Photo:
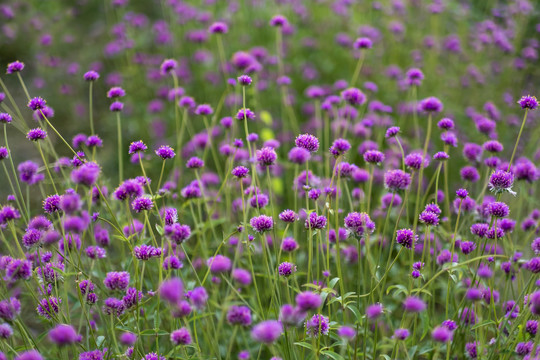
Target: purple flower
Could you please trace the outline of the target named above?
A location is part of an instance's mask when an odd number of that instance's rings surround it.
[[[489,187],[491,191],[497,194],[504,192],[508,192],[513,195],[517,195],[512,189],[513,184],[514,180],[514,175],[510,172],[502,170],[497,170],[491,174],[489,181]]]
[[[100,76],[98,72],[91,70],[87,72],[83,75],[84,80],[87,81],[96,81]]]
[[[188,329],[184,327],[179,329],[172,332],[170,337],[171,341],[172,342],[176,345],[187,345],[191,344],[191,336]]]
[[[417,297],[412,296],[408,296],[403,303],[403,307],[406,312],[410,312],[417,313],[424,311],[427,307],[424,301]]]
[[[26,351],[19,354],[13,359],[15,360],[43,360],[43,358],[38,351],[34,350],[28,350],[30,351]]]
[[[12,122],[12,118],[10,114],[6,113],[0,113],[0,123],[7,124],[8,124]]]
[[[383,311],[383,305],[379,303],[375,303],[377,304],[372,304],[366,307],[366,317],[369,319],[375,319],[382,315]]]
[[[149,260],[151,258],[156,257],[160,257],[162,253],[162,249],[151,246],[144,244],[139,246],[135,246],[133,249],[134,254],[137,259],[143,261]]]
[[[396,242],[404,247],[408,249],[412,249],[415,245],[418,240],[418,236],[414,234],[414,231],[410,229],[401,229],[396,231]]]
[[[344,224],[346,229],[350,231],[353,235],[359,238],[369,235],[373,233],[375,229],[375,223],[372,221],[367,213],[352,212],[347,215],[344,220]]]
[[[168,280],[167,280],[162,283],[159,288],[160,296],[165,300],[172,304],[177,304],[182,299],[183,295],[184,288],[181,279],[177,278],[173,278]]]
[[[341,94],[342,98],[349,104],[354,106],[358,106],[363,105],[366,101],[366,96],[359,89],[350,87],[352,88],[345,89]]]
[[[106,287],[111,290],[119,290],[124,291],[128,287],[130,278],[130,274],[127,272],[108,272],[103,282]]]
[[[443,109],[443,105],[441,101],[438,98],[434,97],[429,97],[420,101],[418,107],[420,111],[431,113],[437,113],[442,111]]]
[[[329,329],[329,319],[321,314],[314,314],[312,318],[306,321],[306,334],[312,337],[317,337],[321,335],[328,335]]]
[[[306,162],[310,160],[311,156],[311,153],[307,150],[303,148],[299,147],[293,147],[289,152],[288,157],[289,161],[290,161],[295,164],[301,165],[306,163]]]
[[[251,313],[250,309],[246,306],[236,306],[232,305],[229,309],[227,313],[227,320],[229,324],[234,325],[249,326],[251,323]]]
[[[384,154],[381,152],[377,150],[367,150],[363,155],[364,160],[368,163],[371,164],[377,164],[377,165],[383,162],[385,158]]]
[[[139,213],[143,211],[147,211],[152,209],[154,205],[152,199],[149,197],[145,196],[141,196],[133,200],[131,204],[133,210],[137,213]]]
[[[276,27],[283,27],[287,25],[288,25],[288,20],[282,15],[276,15],[272,17],[269,23],[271,26]]]
[[[138,141],[132,142],[129,147],[129,153],[130,155],[133,154],[146,151],[147,150],[147,146],[144,144],[142,140],[140,140]]]
[[[284,238],[281,245],[281,249],[286,252],[291,252],[295,250],[299,247],[296,241],[291,237],[286,237],[288,238]]]
[[[4,300],[0,301],[0,317],[5,321],[11,322],[20,314],[21,310],[21,305],[19,300],[14,297]]]
[[[210,269],[211,273],[216,274],[229,272],[231,270],[232,264],[231,260],[227,257],[219,254],[213,257],[212,257],[207,260],[207,264]]]
[[[6,73],[9,74],[11,74],[22,71],[23,70],[25,66],[24,63],[23,63],[19,61],[14,61],[16,62],[12,62],[7,65],[7,69]]]
[[[35,141],[42,140],[46,138],[47,136],[47,132],[44,130],[40,128],[36,128],[28,131],[27,136],[26,136],[28,140]]]
[[[315,212],[311,212],[313,213],[310,213],[308,217],[307,217],[304,225],[306,229],[322,229],[326,227],[327,219],[326,217],[322,215],[318,216]]]
[[[62,324],[56,325],[56,327],[49,331],[48,336],[49,340],[55,344],[60,346],[69,345],[81,341],[82,337],[76,333],[75,329],[70,325]]]
[[[404,328],[399,328],[395,330],[394,333],[393,337],[398,340],[402,340],[402,341],[408,338],[410,334],[409,330]]]
[[[160,67],[160,70],[161,74],[165,75],[170,73],[175,70],[178,66],[178,62],[176,60],[172,59],[165,59],[162,63]]]
[[[497,218],[503,218],[509,215],[509,206],[502,202],[492,202],[487,205],[487,210],[490,215]]]
[[[346,140],[341,138],[335,140],[330,148],[330,153],[334,156],[336,157],[344,154],[348,151],[349,151],[351,147],[350,143]]]
[[[391,170],[386,172],[384,176],[385,187],[391,191],[396,192],[400,190],[406,190],[411,182],[411,176],[407,173],[401,170]]]
[[[201,104],[200,106],[199,104],[195,110],[195,114],[200,115],[207,116],[212,114],[213,112],[213,110],[211,106],[207,104]]]
[[[366,37],[359,37],[361,38],[357,38],[354,43],[354,48],[357,49],[371,49],[373,44],[372,43],[371,39],[370,39]]]
[[[256,159],[258,163],[262,166],[270,166],[274,164],[277,159],[277,155],[273,147],[264,147],[261,149],[256,151]]]
[[[177,244],[181,244],[191,236],[191,230],[189,226],[187,225],[182,225],[178,223],[173,223],[175,224],[165,226],[165,234],[173,241]]]
[[[298,147],[303,148],[307,150],[311,153],[317,152],[319,148],[319,140],[314,136],[310,134],[301,134],[296,137],[295,141],[295,145]]]
[[[232,175],[238,179],[241,179],[247,177],[249,173],[249,169],[243,166],[237,166],[239,167],[235,167],[231,172]]]
[[[264,215],[259,215],[261,216],[254,217],[250,220],[250,224],[254,231],[261,233],[271,230],[273,227],[273,221],[272,217]]]
[[[270,344],[276,341],[280,337],[283,330],[282,324],[278,321],[274,320],[268,320],[262,322],[258,324],[252,329],[251,334],[252,338],[256,341],[262,343]]]
[[[423,73],[420,69],[416,68],[412,68],[407,71],[406,75],[407,85],[412,86],[420,86],[424,78],[424,74]]]
[[[165,145],[164,146],[160,146],[155,152],[157,156],[158,156],[164,160],[169,159],[171,159],[175,157],[175,153],[173,148],[169,146]]]
[[[288,209],[283,211],[279,214],[279,219],[284,222],[288,223],[292,223],[298,220],[298,215],[292,210]]]
[[[107,93],[107,97],[110,98],[115,98],[124,97],[126,94],[125,90],[120,87],[112,87]]]
[[[320,295],[309,291],[305,291],[298,294],[295,299],[298,307],[304,311],[314,310],[320,307],[322,303],[322,300]]]
[[[453,337],[453,332],[451,331],[447,328],[443,326],[439,326],[435,328],[434,328],[431,335],[434,341],[439,342],[445,343],[451,341]]]
[[[295,273],[297,269],[295,265],[289,262],[282,262],[278,267],[278,272],[280,276],[287,277]]]
[[[526,95],[528,96],[523,96],[517,103],[524,109],[531,110],[535,110],[538,106],[538,102],[535,96]]]
[[[424,168],[428,166],[429,162],[426,157],[425,159],[422,154],[418,153],[411,153],[405,157],[405,164],[409,169],[414,170],[420,170],[423,166]]]
[[[235,117],[238,120],[254,120],[256,116],[255,113],[248,108],[241,108],[243,109],[239,109]]]

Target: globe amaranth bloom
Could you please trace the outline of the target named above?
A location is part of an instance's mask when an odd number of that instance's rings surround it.
[[[128,287],[130,279],[130,274],[127,272],[108,272],[103,282],[106,287],[111,290],[124,290]]]
[[[407,312],[417,313],[421,312],[425,310],[427,306],[425,302],[420,299],[420,298],[412,296],[408,296],[403,303],[403,309]]]
[[[256,159],[258,163],[262,166],[269,166],[273,165],[276,161],[277,159],[277,155],[273,147],[264,147],[261,149],[256,151]]]
[[[201,159],[197,157],[193,157],[189,159],[188,160],[186,163],[186,167],[190,169],[199,169],[203,167],[204,167],[204,161]]]
[[[22,71],[24,69],[25,65],[25,64],[19,61],[15,61],[8,64],[7,67],[6,73],[9,74],[11,74]]]
[[[195,114],[204,116],[211,115],[213,112],[213,110],[211,106],[207,104],[201,104],[200,106],[199,104],[195,110]]]
[[[429,97],[420,101],[418,105],[419,110],[424,112],[431,113],[437,113],[442,111],[443,109],[443,105],[442,103],[438,98],[434,97]]]
[[[492,192],[499,194],[504,192],[508,192],[515,196],[516,192],[512,191],[512,188],[514,180],[514,175],[510,172],[502,170],[497,170],[491,174],[489,181],[489,187]]]
[[[269,216],[263,215],[258,216],[254,217],[250,220],[250,224],[254,231],[260,233],[271,230],[273,227],[273,218]]]
[[[70,325],[63,324],[59,324],[51,330],[49,331],[48,336],[49,340],[57,345],[61,346],[68,345],[78,342],[82,340],[81,336],[77,334],[76,330]]]
[[[310,153],[317,152],[319,148],[319,142],[318,138],[313,135],[309,134],[301,134],[296,137],[295,141],[295,145],[298,147],[303,148],[309,151]]]
[[[364,160],[369,164],[377,164],[377,165],[383,162],[385,158],[384,154],[381,152],[377,150],[367,150],[363,155]]]
[[[112,87],[107,93],[107,97],[110,98],[115,98],[124,97],[126,94],[125,90],[120,87]]]
[[[517,103],[524,109],[531,110],[535,110],[538,106],[538,102],[535,96],[526,95],[528,96],[523,96]]]
[[[7,124],[8,124],[12,122],[12,116],[10,114],[6,113],[0,113],[0,123]]]
[[[170,337],[171,341],[172,342],[176,345],[187,345],[191,344],[191,336],[189,330],[184,327],[179,329],[172,332]]]
[[[278,267],[278,272],[280,276],[287,277],[293,274],[297,271],[297,266],[289,262],[282,262]]]
[[[174,158],[175,154],[174,149],[171,147],[166,145],[162,145],[164,146],[160,146],[157,150],[155,150],[156,155],[163,159],[163,160],[170,159]]]
[[[416,68],[410,68],[406,73],[405,77],[407,85],[412,86],[420,86],[422,83],[423,78],[424,80],[424,75],[422,71],[420,69]]]
[[[238,306],[232,305],[229,309],[227,313],[227,320],[229,324],[234,325],[248,326],[251,325],[251,312],[248,306]]]
[[[373,233],[375,229],[375,223],[372,221],[367,213],[352,212],[347,215],[344,220],[344,224],[346,229],[356,237],[360,238]]]
[[[391,191],[396,192],[400,190],[406,190],[410,184],[411,180],[411,175],[401,170],[390,170],[384,174],[384,179],[385,187]]]
[[[374,304],[372,304],[366,307],[366,317],[369,319],[375,319],[382,315],[384,309],[382,304],[378,303]]]
[[[100,76],[98,72],[91,70],[87,72],[83,75],[83,77],[85,81],[96,81]]]
[[[305,311],[314,310],[320,307],[322,303],[322,299],[320,295],[310,291],[306,291],[298,294],[295,299],[297,305],[301,310]]]
[[[222,255],[218,255],[211,257],[207,260],[207,264],[210,270],[213,274],[225,273],[230,271],[232,266],[232,261],[227,257]]]
[[[295,164],[302,165],[309,161],[311,157],[311,153],[307,150],[303,148],[299,147],[293,147],[289,152],[288,157],[289,161],[290,161]]]
[[[47,136],[47,132],[44,130],[40,128],[37,128],[29,130],[26,136],[27,139],[33,141],[37,141],[45,139]]]
[[[388,128],[385,134],[385,137],[388,138],[392,138],[396,136],[397,136],[400,131],[400,127],[392,127]]]
[[[415,234],[413,230],[409,229],[399,229],[401,230],[397,230],[396,241],[399,244],[408,249],[412,249],[415,245],[418,240],[418,236],[416,235]]]
[[[358,106],[363,105],[366,101],[366,97],[363,92],[356,88],[351,87],[345,90],[341,93],[342,98],[349,104],[354,106]]]
[[[160,257],[163,251],[161,248],[158,248],[144,244],[142,245],[133,247],[133,252],[136,258],[143,261],[148,260],[153,257]]]
[[[335,140],[330,148],[330,153],[334,156],[336,157],[344,154],[348,151],[349,151],[351,147],[350,143],[346,140],[341,138]]]
[[[165,59],[162,63],[160,67],[160,70],[161,74],[165,75],[170,73],[175,70],[178,66],[178,62],[176,60],[172,59]]]
[[[46,106],[46,102],[43,98],[39,97],[35,97],[31,99],[30,99],[28,103],[28,107],[33,110],[35,111],[37,110],[41,110]]]
[[[132,208],[136,213],[141,213],[139,212],[151,210],[153,208],[154,204],[151,198],[147,196],[143,196],[135,198],[131,204]]]
[[[451,341],[453,337],[453,332],[447,328],[443,326],[438,326],[433,329],[432,334],[431,334],[434,341],[439,342],[445,343]]]
[[[283,327],[280,321],[274,320],[268,320],[262,322],[258,324],[252,329],[251,334],[252,338],[256,341],[262,343],[270,344],[276,341],[281,335],[283,331]]]
[[[144,144],[142,140],[137,141],[133,142],[132,142],[129,147],[129,152],[128,152],[130,155],[133,154],[146,151],[147,150],[147,146]]]
[[[255,113],[248,108],[241,108],[243,109],[239,109],[235,117],[238,120],[254,120],[256,116],[255,117]]]
[[[329,329],[329,319],[321,314],[314,314],[312,318],[306,321],[306,334],[312,337],[317,337],[321,335],[328,335]]]
[[[326,227],[327,219],[326,217],[322,215],[318,216],[315,212],[313,212],[309,214],[309,215],[306,219],[305,224],[304,224],[306,229],[322,229]]]
[[[279,214],[279,219],[287,223],[292,223],[297,220],[298,220],[298,215],[292,210],[288,209],[283,211]]]
[[[246,75],[242,75],[238,77],[238,83],[243,86],[247,86],[251,84],[252,82],[252,78],[250,76]]]
[[[182,299],[184,290],[183,284],[180,278],[173,278],[164,281],[159,287],[160,296],[165,300],[172,304],[176,304]]]
[[[270,21],[269,24],[274,27],[282,27],[288,25],[288,21],[285,16],[281,15],[278,14],[278,15],[273,16]]]
[[[509,215],[509,206],[502,202],[492,202],[487,205],[487,210],[489,214],[490,215],[497,218],[503,218]]]
[[[371,49],[373,44],[371,40],[372,39],[370,39],[366,37],[360,37],[355,40],[354,45],[353,45],[355,49]]]
[[[232,169],[231,173],[235,178],[240,179],[247,177],[249,173],[249,169],[243,166],[239,166]]]

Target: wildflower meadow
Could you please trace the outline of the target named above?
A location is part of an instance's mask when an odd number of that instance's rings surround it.
[[[71,1],[5,0],[0,11],[0,111],[0,360],[170,360],[174,359],[335,360],[540,359],[540,112],[535,94],[540,94],[540,3],[535,0],[148,0],[75,0]]]

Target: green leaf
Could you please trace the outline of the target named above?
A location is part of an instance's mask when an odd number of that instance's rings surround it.
[[[294,345],[300,346],[308,349],[313,351],[313,347],[311,343],[305,342],[295,342]]]
[[[164,228],[158,224],[155,224],[156,231],[162,236],[164,233]]]
[[[100,348],[103,344],[105,340],[105,337],[103,336],[98,336],[96,340],[97,347]]]
[[[332,351],[323,351],[320,353],[331,358],[335,360],[344,360],[344,357],[337,353]]]
[[[169,332],[163,330],[155,329],[149,329],[142,331],[140,334],[143,336],[152,336],[159,335],[157,336],[169,335]]]
[[[334,286],[338,283],[340,279],[337,277],[333,278],[329,283],[329,287],[328,285],[329,288],[334,288]]]

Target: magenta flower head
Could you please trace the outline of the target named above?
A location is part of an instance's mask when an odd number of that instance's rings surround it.
[[[413,230],[409,229],[399,229],[401,230],[397,230],[396,241],[399,244],[408,249],[412,249],[415,245],[418,240],[418,236],[416,235],[415,234]]]
[[[417,297],[412,296],[408,296],[403,303],[403,307],[406,312],[418,313],[423,311],[426,309],[426,305],[424,301]]]
[[[139,213],[143,211],[147,211],[152,209],[154,205],[154,204],[151,198],[146,196],[143,196],[136,198],[132,201],[131,205],[133,210],[137,213]]]
[[[199,104],[195,110],[195,114],[204,116],[211,115],[213,112],[213,110],[211,106],[207,104],[201,104],[200,106]]]
[[[167,59],[163,61],[160,67],[160,70],[161,74],[165,75],[169,74],[173,71],[178,67],[178,63],[176,60],[172,59]]]
[[[232,169],[231,173],[235,178],[240,179],[247,177],[249,173],[249,169],[243,166],[239,166]]]
[[[171,341],[172,342],[176,345],[187,345],[191,344],[191,336],[188,329],[184,327],[179,329],[172,332],[170,337]]]
[[[352,88],[352,87],[345,90],[341,93],[342,98],[349,104],[354,106],[358,106],[363,105],[366,101],[366,97],[362,91],[361,91],[357,88]]]
[[[112,87],[107,93],[107,97],[110,98],[114,99],[117,98],[124,97],[126,94],[125,90],[120,87]]]
[[[337,335],[343,339],[350,341],[354,340],[356,336],[356,330],[353,328],[349,326],[341,326],[337,331]]]
[[[0,113],[0,124],[8,124],[12,122],[12,116],[10,114],[6,113]]]
[[[400,190],[405,190],[409,187],[411,180],[411,175],[401,170],[391,170],[385,173],[384,178],[385,187],[392,192],[396,192]]]
[[[162,253],[162,249],[160,248],[156,248],[152,246],[144,244],[138,246],[133,247],[133,252],[135,256],[138,260],[145,261],[150,259],[154,257],[160,257]]]
[[[78,335],[74,328],[70,325],[62,324],[56,325],[56,327],[49,331],[48,336],[49,340],[55,344],[61,346],[73,344],[77,342],[81,341],[82,337]]]
[[[47,136],[47,132],[44,130],[40,128],[36,128],[28,131],[27,136],[26,136],[28,140],[34,141],[38,142],[37,141],[45,139]]]
[[[383,311],[383,305],[379,303],[375,303],[377,304],[374,304],[367,306],[366,311],[366,315],[368,319],[373,319],[377,318],[382,315]]]
[[[165,300],[172,304],[178,304],[183,297],[184,288],[181,279],[177,278],[174,278],[167,280],[162,283],[159,288],[160,296]]]
[[[309,215],[306,219],[304,225],[306,229],[313,229],[315,230],[320,229],[324,229],[326,226],[327,222],[327,218],[323,215],[318,215],[314,212],[313,212],[309,214]]]
[[[98,72],[91,70],[87,72],[83,75],[85,81],[96,81],[100,76]]]
[[[345,228],[357,238],[361,238],[365,236],[373,233],[375,229],[375,223],[372,221],[367,213],[352,212],[347,215],[344,220]]]
[[[406,166],[410,169],[415,171],[419,170],[423,167],[427,167],[429,163],[428,159],[423,157],[423,154],[415,152],[410,154],[406,156],[404,161]]]
[[[284,222],[287,223],[292,223],[298,220],[298,215],[292,210],[288,209],[283,211],[279,214],[279,219]]]
[[[298,294],[295,299],[297,306],[303,311],[315,310],[320,307],[322,303],[322,299],[320,295],[309,291],[305,291]]]
[[[175,157],[175,153],[173,148],[169,146],[165,145],[164,146],[160,146],[155,152],[157,156],[158,156],[164,160],[169,159],[171,159]]]
[[[251,312],[248,306],[236,306],[232,305],[229,309],[227,313],[227,320],[229,324],[234,325],[249,326],[251,323]]]
[[[250,220],[250,224],[254,231],[259,233],[263,233],[272,229],[273,227],[273,218],[269,216],[263,215],[258,216],[254,217]]]
[[[235,117],[238,120],[254,120],[256,116],[255,113],[248,108],[241,108],[243,109],[239,109]]]
[[[434,328],[431,335],[434,341],[444,343],[451,341],[453,337],[453,332],[446,327],[442,326],[437,326],[439,327]]]
[[[283,327],[280,321],[274,320],[268,320],[262,322],[258,324],[252,329],[251,334],[252,338],[256,341],[261,343],[270,344],[276,341],[281,335],[283,331]]]
[[[356,39],[354,43],[354,48],[357,49],[371,49],[373,44],[371,40],[372,39],[370,39],[366,37],[361,37],[357,39]]]
[[[186,167],[190,169],[199,169],[203,167],[204,167],[204,161],[201,159],[197,157],[193,157],[187,160]]]
[[[256,159],[260,166],[270,166],[274,164],[277,159],[277,155],[273,147],[264,147],[261,149],[256,151]]]
[[[306,334],[312,337],[317,337],[321,335],[328,335],[329,329],[329,319],[321,314],[314,314],[312,318],[306,321]]]
[[[118,101],[115,101],[110,105],[109,110],[112,112],[121,112],[123,109],[124,105],[122,102]]]
[[[129,147],[129,153],[130,155],[133,154],[146,151],[147,150],[147,146],[144,144],[142,140],[140,140],[138,141],[132,142]]]
[[[396,136],[397,136],[400,131],[400,127],[392,127],[388,128],[385,134],[385,137],[388,138],[392,138]]]
[[[504,192],[508,192],[515,196],[516,194],[512,189],[513,184],[514,180],[514,176],[513,173],[502,170],[497,170],[491,174],[489,181],[489,187],[492,192],[499,194]]]
[[[111,290],[119,290],[123,291],[128,287],[130,279],[130,274],[127,272],[108,272],[103,282],[106,287]]]
[[[208,30],[210,33],[215,34],[223,34],[228,32],[228,27],[226,23],[222,22],[215,22],[211,24]]]
[[[307,150],[303,148],[299,147],[293,147],[289,152],[288,157],[289,161],[290,161],[295,164],[301,165],[306,163],[306,162],[310,160],[311,156],[311,153]]]
[[[282,27],[287,25],[288,24],[288,20],[282,15],[276,15],[271,18],[270,22],[269,22],[271,26],[276,27]]]
[[[337,157],[344,154],[349,151],[351,147],[350,143],[346,140],[341,138],[335,140],[330,148],[330,153],[335,157]]]
[[[412,68],[407,71],[406,76],[406,81],[407,85],[412,86],[420,86],[422,83],[423,78],[424,80],[424,75],[422,71],[420,69],[416,68]]]
[[[496,218],[503,218],[508,216],[509,212],[509,206],[502,202],[492,202],[487,205],[487,210],[489,214],[490,215]]]
[[[538,102],[535,96],[526,95],[528,96],[523,96],[517,103],[523,108],[521,109],[531,110],[535,110],[538,106]]]
[[[373,164],[378,165],[384,161],[385,157],[383,153],[377,150],[367,150],[363,155],[364,160],[369,164]]]
[[[246,75],[242,75],[238,77],[238,83],[243,86],[247,86],[252,84],[252,79],[250,76]]]
[[[207,264],[213,274],[226,273],[230,271],[232,266],[231,260],[227,257],[219,254],[213,257],[212,257],[207,260]]]
[[[43,360],[43,358],[38,351],[34,350],[30,350],[28,351],[22,352],[17,355],[14,359],[15,360]]]
[[[39,97],[35,97],[30,100],[29,99],[28,106],[29,108],[35,111],[44,109],[46,105],[46,101],[43,98]]]
[[[289,262],[282,262],[278,267],[278,273],[279,275],[284,277],[288,277],[295,273],[297,270],[297,266]]]
[[[0,146],[0,160],[1,160],[5,159],[9,157],[9,152],[7,148],[3,146]]]
[[[23,63],[19,61],[8,63],[6,73],[9,74],[11,74],[22,71],[23,70],[25,66],[24,63]]]
[[[311,153],[318,151],[319,147],[319,140],[314,136],[310,134],[300,134],[302,135],[298,135],[295,141],[296,146],[307,150]]]
[[[394,333],[393,337],[398,340],[404,340],[408,338],[410,334],[409,330],[405,328],[399,328],[395,330]]]
[[[446,131],[454,129],[454,121],[448,118],[442,118],[437,124],[438,127],[442,130]]]
[[[420,111],[426,112],[429,113],[437,113],[442,111],[443,109],[443,105],[441,101],[438,98],[434,97],[429,97],[420,101],[419,105],[418,106]]]

